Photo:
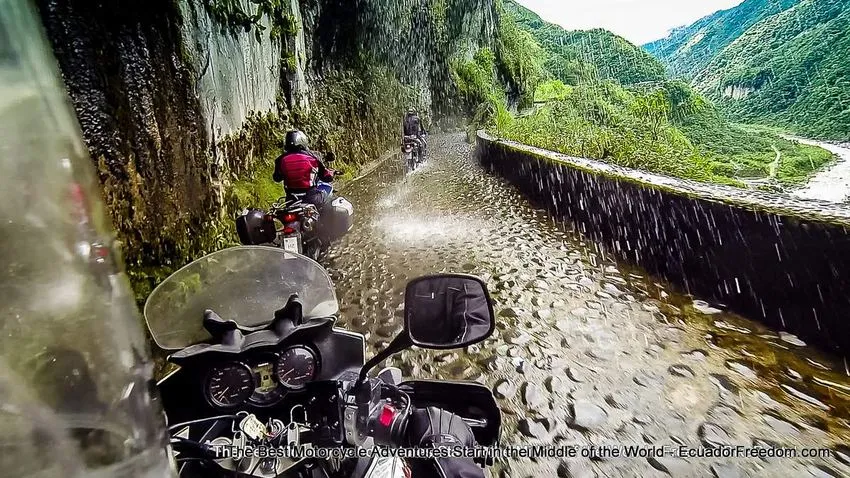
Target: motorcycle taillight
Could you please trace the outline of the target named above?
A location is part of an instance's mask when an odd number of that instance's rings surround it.
[[[92,252],[94,256],[100,259],[105,259],[109,257],[110,253],[110,249],[102,244],[93,244],[92,248]]]
[[[282,222],[287,223],[295,222],[298,220],[298,216],[296,214],[292,213],[287,213],[283,215]]]

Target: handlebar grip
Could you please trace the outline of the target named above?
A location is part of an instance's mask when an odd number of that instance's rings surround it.
[[[397,394],[392,392],[396,387],[388,387],[381,380],[367,379],[348,391],[344,400],[347,405],[343,413],[346,441],[352,445],[360,445],[370,436],[377,445],[390,446],[397,446],[402,443],[410,406],[398,406],[395,400],[390,399]]]
[[[475,437],[470,427],[463,418],[451,412],[435,407],[429,407],[418,409],[410,414],[405,431],[407,435],[405,443],[411,446],[431,445],[466,446],[474,446],[476,442]]]
[[[376,444],[390,446],[401,446],[406,444],[405,434],[410,413],[410,409],[401,409],[385,400],[380,406],[376,407],[370,416],[369,425],[369,432]]]

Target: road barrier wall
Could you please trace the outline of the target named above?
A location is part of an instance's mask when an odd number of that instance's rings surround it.
[[[718,303],[742,315],[796,335],[812,345],[846,354],[850,347],[850,208],[830,203],[803,201],[788,197],[729,187],[685,181],[615,166],[602,162],[568,156],[512,142],[496,139],[482,131],[477,134],[477,154],[482,167],[514,184],[532,201],[622,258],[676,285],[696,297]]]

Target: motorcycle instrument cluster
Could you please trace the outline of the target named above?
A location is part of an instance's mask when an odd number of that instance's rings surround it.
[[[219,408],[234,408],[247,402],[260,407],[273,405],[280,401],[287,391],[300,391],[317,376],[318,366],[317,355],[310,349],[301,345],[291,347],[278,354],[264,354],[256,358],[242,362],[228,362],[214,366],[208,374],[204,387],[205,395],[210,404]]]

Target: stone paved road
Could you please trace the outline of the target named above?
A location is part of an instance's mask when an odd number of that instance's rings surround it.
[[[334,248],[327,262],[338,288],[344,326],[367,334],[371,351],[384,346],[400,330],[402,293],[407,279],[439,271],[461,271],[485,277],[494,296],[499,323],[495,337],[464,352],[406,351],[394,361],[409,376],[420,378],[463,378],[487,384],[496,392],[505,417],[503,441],[508,444],[550,443],[582,446],[666,445],[709,448],[724,444],[773,447],[830,448],[827,458],[764,458],[629,458],[600,456],[567,460],[555,458],[501,462],[492,471],[493,476],[527,477],[574,476],[742,476],[850,476],[850,379],[841,360],[819,355],[791,336],[777,334],[755,323],[715,309],[616,262],[533,207],[508,184],[481,171],[460,134],[431,138],[429,163],[413,174],[404,174],[401,165],[391,160],[343,191],[356,207],[357,223],[351,235]]]

